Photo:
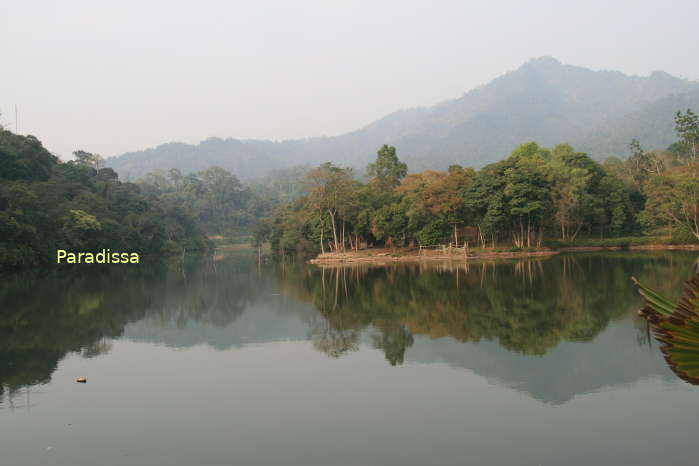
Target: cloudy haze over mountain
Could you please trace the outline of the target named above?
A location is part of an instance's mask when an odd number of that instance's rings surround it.
[[[541,57],[529,61],[517,69],[467,93],[459,98],[444,101],[436,105],[394,112],[357,130],[339,136],[277,142],[268,141],[210,138],[197,145],[170,143],[142,151],[129,153],[107,160],[125,179],[135,179],[150,171],[175,167],[185,172],[202,170],[213,165],[221,166],[244,178],[263,176],[270,168],[319,163],[330,161],[362,170],[375,156],[376,149],[385,143],[394,145],[411,170],[444,169],[453,163],[478,168],[505,157],[518,144],[534,140],[547,147],[566,141],[600,159],[613,155],[625,156],[629,142],[636,137],[647,148],[665,148],[675,140],[673,116],[678,109],[699,107],[699,83],[677,78],[663,72],[655,72],[646,77],[629,76],[617,71],[596,71],[564,64],[551,57]]]

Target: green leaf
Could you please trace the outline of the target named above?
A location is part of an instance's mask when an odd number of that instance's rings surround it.
[[[684,292],[678,303],[674,304],[632,278],[640,293],[646,301],[646,305],[640,312],[648,321],[652,327],[656,339],[662,343],[661,349],[670,368],[682,379],[693,384],[699,384],[699,272],[686,283]]]

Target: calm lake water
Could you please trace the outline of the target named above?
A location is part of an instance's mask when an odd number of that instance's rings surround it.
[[[667,367],[644,322],[635,315],[642,303],[630,280],[631,275],[671,296],[677,297],[697,258],[697,253],[670,252],[652,253],[618,253],[565,255],[535,260],[323,269],[300,264],[261,265],[245,255],[142,264],[138,266],[86,266],[0,276],[0,465],[41,465],[402,465],[697,465],[695,440],[699,431],[699,388],[681,381]],[[87,385],[74,382],[84,375]]]

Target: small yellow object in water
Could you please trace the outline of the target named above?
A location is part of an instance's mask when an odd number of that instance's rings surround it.
[[[81,383],[86,383],[87,381],[88,380],[84,377],[80,377],[76,379],[76,382]]]

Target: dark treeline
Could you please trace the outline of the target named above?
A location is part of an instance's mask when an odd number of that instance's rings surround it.
[[[39,140],[32,136],[22,136],[0,128],[0,269],[55,262],[57,248],[86,253],[103,249],[144,253],[171,253],[204,249],[212,246],[208,238],[244,238],[250,235],[259,219],[271,216],[273,206],[290,201],[300,196],[300,180],[309,168],[303,167],[271,171],[268,175],[249,186],[244,186],[235,175],[219,167],[210,167],[197,173],[183,174],[177,169],[153,171],[134,183],[120,182],[114,169],[103,167],[103,159],[98,155],[83,151],[74,152],[74,160],[62,162],[44,148]]]
[[[270,240],[275,251],[284,254],[310,254],[351,250],[369,245],[402,246],[451,244],[485,248],[504,244],[517,248],[539,247],[546,241],[550,244],[568,244],[576,240],[647,236],[641,240],[686,243],[699,241],[699,166],[696,155],[699,138],[699,122],[692,110],[677,113],[675,120],[679,141],[665,151],[645,152],[635,140],[631,144],[633,155],[626,161],[613,157],[601,164],[564,143],[548,150],[532,141],[517,147],[508,158],[479,170],[453,165],[446,171],[427,171],[408,175],[408,168],[398,157],[394,147],[384,145],[378,152],[376,161],[367,167],[367,182],[358,181],[350,169],[326,163],[307,172],[302,181],[303,195],[279,209],[274,218],[260,222],[256,235],[257,241]]]
[[[164,203],[146,193],[137,184],[120,182],[116,173],[110,168],[100,168],[101,158],[97,155],[82,151],[74,152],[75,160],[63,163],[44,148],[39,140],[32,136],[22,136],[0,128],[0,267],[14,267],[53,262],[58,249],[86,252],[106,249],[144,253],[158,253],[207,248],[208,241],[189,212],[177,205]]]

